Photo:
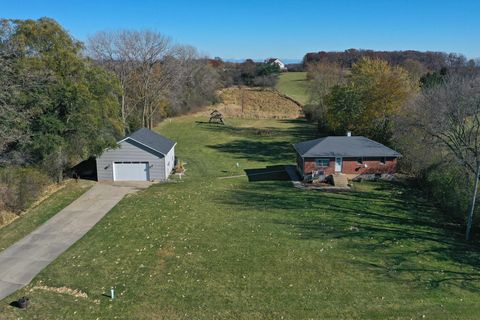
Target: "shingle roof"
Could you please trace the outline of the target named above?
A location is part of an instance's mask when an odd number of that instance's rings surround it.
[[[152,149],[165,155],[171,150],[176,143],[173,141],[161,135],[146,128],[141,128],[128,136],[124,139],[122,141],[127,139],[131,139],[148,147]]]
[[[330,136],[313,140],[301,142],[294,145],[295,150],[303,157],[399,157],[401,154],[387,147],[382,144],[362,136]]]

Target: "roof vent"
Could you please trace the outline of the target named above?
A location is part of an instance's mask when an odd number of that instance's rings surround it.
[[[346,135],[347,137],[351,137],[352,134],[351,131],[347,131]]]

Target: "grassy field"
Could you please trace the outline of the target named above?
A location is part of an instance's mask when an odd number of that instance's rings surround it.
[[[308,95],[307,90],[308,82],[306,78],[306,72],[287,72],[281,74],[278,82],[276,88],[278,91],[294,99],[299,102],[303,105],[308,102]]]
[[[15,242],[27,235],[77,198],[92,186],[94,182],[88,181],[81,181],[77,183],[74,181],[67,181],[64,187],[37,205],[27,211],[27,212],[10,224],[4,227],[0,228],[0,250],[3,250]]]
[[[294,189],[289,181],[265,181],[249,182],[246,177],[233,177],[244,173],[244,169],[261,169],[269,166],[294,163],[291,142],[314,137],[312,128],[300,120],[253,120],[231,119],[228,126],[207,125],[203,117],[187,116],[164,122],[159,128],[160,132],[178,141],[177,154],[186,163],[186,175],[181,182],[157,185],[124,199],[83,238],[39,275],[28,287],[2,302],[0,313],[2,319],[177,319],[475,319],[480,312],[479,246],[465,246],[459,233],[444,228],[438,212],[411,188],[393,183],[357,183],[353,193],[327,193]],[[8,303],[24,294],[31,298],[31,307],[25,311],[9,307]],[[108,296],[111,286],[116,288],[117,298],[112,301]]]

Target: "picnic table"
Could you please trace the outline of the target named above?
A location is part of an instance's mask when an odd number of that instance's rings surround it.
[[[219,111],[215,109],[210,114],[209,124],[210,123],[217,123],[224,124],[223,117],[223,116]]]

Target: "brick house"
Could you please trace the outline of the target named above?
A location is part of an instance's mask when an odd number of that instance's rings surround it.
[[[326,177],[336,173],[344,173],[350,180],[360,175],[392,174],[396,172],[397,163],[397,159],[401,154],[387,147],[382,144],[362,136],[352,136],[349,132],[346,136],[330,136],[313,140],[301,142],[294,145],[297,156],[297,168],[304,181],[308,181],[314,179],[325,180]]]

